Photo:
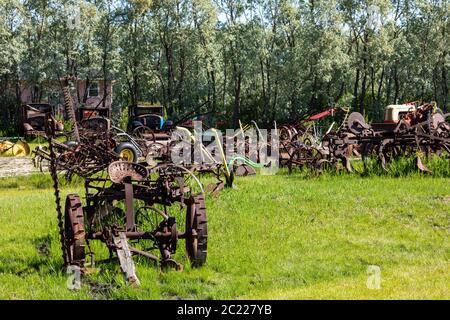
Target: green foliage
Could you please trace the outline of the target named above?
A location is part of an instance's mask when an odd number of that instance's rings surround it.
[[[73,128],[73,122],[70,120],[66,119],[64,122],[64,132],[71,132]]]
[[[214,115],[225,114],[228,122],[257,120],[261,125],[272,126],[273,119],[281,122],[318,111],[330,106],[351,106],[371,120],[381,120],[385,105],[412,100],[436,100],[441,109],[448,110],[450,79],[448,72],[450,58],[448,49],[450,24],[448,1],[419,0],[414,2],[381,0],[281,1],[260,0],[256,1],[195,0],[181,1],[130,1],[114,2],[103,0],[92,3],[85,0],[70,2],[60,0],[49,2],[37,1],[1,0],[0,31],[0,92],[15,92],[20,80],[30,84],[33,101],[43,100],[51,82],[68,73],[75,74],[83,80],[103,79],[114,80],[113,108],[116,113],[122,106],[142,101],[160,101],[166,108],[170,118],[199,110],[201,105]],[[78,15],[75,26],[69,22]],[[85,97],[78,96],[79,104]]]
[[[0,63],[0,76],[6,75],[17,66],[22,56],[25,46],[22,38],[24,29],[21,24],[20,19],[23,17],[24,9],[21,1],[15,0],[0,0],[0,54],[1,58]]]
[[[15,96],[8,94],[0,94],[0,110],[2,110],[0,117],[0,136],[17,136],[18,132],[20,116],[20,103]]]
[[[125,131],[127,130],[128,120],[128,109],[129,108],[125,107],[120,110],[120,111],[117,118],[117,123],[118,127]]]

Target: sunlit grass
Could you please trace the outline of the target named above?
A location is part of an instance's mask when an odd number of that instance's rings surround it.
[[[354,299],[379,298],[450,298],[449,280],[450,262],[450,179],[416,175],[399,178],[387,177],[366,177],[344,174],[307,177],[302,173],[287,175],[283,172],[276,176],[259,176],[236,179],[237,189],[226,189],[217,197],[208,196],[207,200],[209,231],[208,261],[205,267],[198,269],[189,268],[181,240],[176,258],[186,266],[183,272],[170,271],[164,273],[142,259],[136,262],[137,270],[142,286],[137,289],[127,286],[123,281],[118,264],[114,263],[96,265],[99,269],[84,276],[82,290],[71,291],[66,288],[67,276],[63,270],[53,193],[50,177],[38,174],[27,178],[0,179],[0,299],[107,299],[163,299],[306,298],[350,298]],[[366,286],[368,265],[377,265],[381,268],[382,285],[380,290],[369,290]],[[82,183],[78,181],[63,187],[63,200],[67,193],[82,192]],[[94,243],[97,260],[108,258],[108,252],[101,243]]]

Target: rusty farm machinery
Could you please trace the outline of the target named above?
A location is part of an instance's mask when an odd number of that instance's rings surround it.
[[[406,113],[403,118],[396,122],[367,124],[361,114],[357,113],[352,113],[349,118],[346,132],[341,133],[340,137],[336,137],[343,150],[349,146],[358,146],[363,161],[372,156],[377,158],[383,169],[387,169],[391,161],[402,156],[415,157],[417,162],[418,169],[425,172],[432,172],[422,163],[422,156],[426,157],[435,154],[441,155],[444,152],[450,153],[450,123],[446,121],[446,116],[439,112],[433,112],[434,107],[434,103],[427,103]],[[335,137],[330,137],[328,141],[332,141]]]
[[[180,270],[184,267],[174,259],[180,240],[184,240],[186,255],[194,268],[206,263],[208,235],[205,199],[203,186],[195,173],[203,171],[221,170],[228,165],[232,168],[235,161],[246,160],[243,156],[233,159],[228,163],[213,162],[209,165],[192,165],[178,164],[167,161],[143,163],[135,163],[121,160],[119,154],[113,151],[114,133],[110,131],[87,132],[81,127],[74,136],[77,142],[69,146],[52,138],[52,133],[48,133],[49,147],[50,172],[54,182],[59,231],[65,265],[83,269],[88,255],[92,264],[94,257],[91,242],[100,240],[107,246],[111,257],[117,256],[126,281],[139,285],[132,257],[138,255],[156,262],[163,268],[169,267]],[[63,171],[68,178],[74,175],[84,178],[85,194],[84,205],[79,194],[71,194],[67,196],[64,207],[61,206],[59,179]],[[216,191],[224,186],[222,181],[210,191]],[[50,115],[48,120],[50,129],[53,120]],[[203,155],[212,157],[211,153],[200,153]]]
[[[324,111],[304,119],[300,121],[288,123],[281,126],[279,130],[280,144],[280,157],[279,161],[280,165],[288,168],[290,173],[295,168],[300,168],[307,167],[315,170],[319,170],[333,162],[338,161],[330,153],[330,148],[324,142],[331,132],[340,132],[345,125],[349,114],[349,108],[331,108]],[[317,125],[318,121],[324,118],[336,115],[340,115],[342,119],[340,125],[337,129],[333,130],[336,123],[334,120],[328,128],[324,128]],[[321,134],[324,129],[326,132]]]
[[[46,132],[49,148],[36,150],[39,157],[48,160],[50,173],[53,181],[59,232],[65,266],[76,267],[83,272],[86,262],[86,256],[90,256],[90,262],[94,263],[94,252],[91,245],[93,241],[101,241],[107,246],[111,258],[117,257],[126,281],[135,285],[139,285],[132,256],[138,255],[157,263],[162,268],[173,268],[180,270],[184,267],[174,259],[180,240],[185,240],[186,255],[194,268],[206,263],[208,235],[206,209],[203,188],[197,177],[190,171],[176,164],[164,163],[151,167],[121,159],[119,153],[114,151],[117,144],[117,134],[111,130],[97,130],[108,123],[98,118],[95,131],[88,125],[75,122],[72,104],[66,84],[64,93],[67,98],[65,102],[66,110],[72,125],[67,135],[71,138],[70,142],[63,143],[56,139],[55,125],[56,121],[52,114],[46,114]],[[84,204],[79,194],[69,194],[62,207],[60,180],[62,174],[69,179],[75,176],[83,177],[85,189]]]
[[[141,141],[132,140],[122,141],[130,138],[126,133],[112,126],[110,120],[98,116],[77,122],[69,92],[68,79],[65,79],[64,91],[66,112],[71,126],[66,134],[70,140],[62,142],[56,138],[56,120],[50,112],[46,116],[46,133],[48,148],[40,147],[35,150],[34,164],[41,167],[46,162],[54,183],[54,190],[61,246],[65,266],[76,267],[83,271],[89,260],[91,264],[95,261],[92,242],[99,241],[105,244],[112,258],[117,257],[127,283],[139,285],[132,256],[137,255],[153,261],[163,268],[183,269],[183,265],[174,260],[180,240],[184,240],[186,256],[194,268],[206,263],[208,236],[205,195],[205,189],[199,179],[198,174],[209,173],[216,177],[218,182],[208,186],[207,190],[217,192],[227,185],[232,186],[234,174],[241,175],[255,174],[249,165],[256,165],[243,156],[234,157],[227,163],[222,144],[217,147],[219,158],[212,154],[200,141],[200,163],[176,163],[171,157],[176,154],[174,146],[185,146],[184,150],[194,148],[199,142],[187,129],[178,128],[184,135],[180,141],[169,140],[164,144],[141,135]],[[62,205],[60,182],[62,175],[67,179],[77,176],[84,179],[84,198],[77,194],[69,194]],[[124,143],[131,145],[140,152],[130,159],[116,148]]]
[[[252,149],[251,140],[245,137],[245,125],[233,136],[223,139],[217,130],[210,131],[215,135],[216,148],[212,150],[186,128],[176,127],[179,138],[170,137],[163,143],[155,139],[154,133],[141,131],[138,140],[131,139],[126,133],[112,126],[109,119],[97,117],[77,123],[66,79],[64,90],[66,112],[72,126],[67,134],[71,139],[64,143],[56,139],[57,122],[51,113],[46,114],[46,135],[49,147],[35,149],[35,160],[37,164],[47,161],[53,181],[59,232],[64,264],[84,270],[89,261],[93,264],[95,255],[92,242],[99,241],[106,245],[111,259],[117,258],[126,281],[135,285],[140,285],[132,256],[141,256],[154,262],[162,268],[172,268],[182,271],[183,265],[174,258],[184,258],[178,252],[181,239],[185,242],[185,256],[194,268],[204,265],[207,257],[208,231],[205,198],[205,191],[216,192],[227,186],[232,186],[234,175],[254,175],[256,167],[263,167],[260,157],[262,149],[270,147],[273,141],[257,144],[257,149]],[[304,167],[320,170],[328,166],[339,165],[352,172],[351,159],[355,156],[364,160],[370,157],[376,157],[385,169],[390,161],[402,155],[415,156],[420,170],[429,171],[422,163],[420,155],[450,153],[450,125],[447,119],[449,115],[436,112],[434,103],[407,109],[398,120],[387,123],[367,124],[361,114],[345,108],[333,108],[310,117],[301,122],[282,126],[276,134],[280,139],[279,163],[289,168]],[[84,179],[84,198],[77,194],[69,194],[62,205],[60,181],[63,172],[68,179],[75,175]],[[315,124],[317,120],[336,113],[342,114],[341,123],[337,129],[334,122],[321,134]],[[219,181],[204,188],[198,176],[205,173],[213,175]],[[187,150],[189,155],[188,161],[177,162],[174,158]],[[230,158],[225,155],[228,141],[237,155]],[[118,147],[125,144],[130,149],[136,149],[138,153],[128,154]],[[253,123],[258,139],[262,136],[257,124]]]
[[[360,113],[356,112],[350,113],[346,110],[341,125],[338,130],[332,130],[332,126],[319,138],[315,133],[314,126],[306,126],[307,122],[317,120],[332,113],[336,109],[331,109],[309,118],[304,123],[280,127],[280,164],[288,167],[290,171],[294,168],[307,167],[317,171],[330,166],[339,165],[353,172],[351,160],[355,158],[363,160],[365,165],[368,158],[376,158],[383,169],[387,170],[390,162],[402,156],[416,157],[419,170],[426,172],[431,172],[422,162],[422,157],[445,152],[450,153],[450,125],[448,121],[449,115],[436,111],[435,103],[428,103],[417,107],[410,105],[388,106],[384,123],[376,123],[368,124]],[[392,110],[401,109],[396,115],[392,120]]]
[[[107,131],[103,136],[97,135],[81,136],[76,146],[69,147],[49,138],[50,170],[54,183],[59,231],[65,265],[83,269],[87,255],[91,255],[91,264],[94,256],[91,243],[96,240],[103,242],[108,248],[111,258],[116,255],[126,280],[130,283],[138,285],[139,281],[136,274],[132,256],[139,255],[157,263],[163,268],[182,269],[182,265],[173,259],[181,240],[185,240],[186,255],[194,267],[201,266],[206,262],[208,233],[205,201],[201,186],[193,187],[189,181],[198,182],[189,171],[177,165],[163,164],[150,169],[140,164],[120,160],[117,154],[111,151]],[[64,170],[69,176],[76,175],[85,179],[85,204],[77,194],[67,195],[64,208],[61,204],[58,171]]]

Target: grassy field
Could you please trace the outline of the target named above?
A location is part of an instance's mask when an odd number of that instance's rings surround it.
[[[325,176],[307,179],[300,174],[273,176],[260,176],[237,179],[237,189],[225,190],[216,198],[209,196],[207,200],[209,230],[208,259],[206,266],[199,269],[190,269],[183,252],[183,243],[176,258],[186,266],[183,272],[172,271],[162,272],[143,259],[136,262],[138,275],[142,285],[138,289],[125,285],[117,263],[102,264],[83,279],[82,289],[75,292],[66,288],[67,275],[63,270],[57,230],[57,222],[50,179],[40,175],[23,178],[0,179],[0,299],[231,299],[238,298],[261,299],[450,299],[450,179],[426,177],[415,175],[401,178],[383,177],[361,177],[357,175]],[[381,270],[381,290],[367,289],[368,265],[377,265]],[[107,251],[96,245],[97,259],[107,257]],[[64,186],[64,193],[80,191],[80,186]]]

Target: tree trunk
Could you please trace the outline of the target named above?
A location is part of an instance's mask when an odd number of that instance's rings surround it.
[[[442,83],[443,99],[443,103],[442,107],[444,112],[446,113],[447,111],[447,105],[449,90],[448,86],[448,82],[447,71],[444,64],[442,66]]]
[[[355,81],[354,86],[354,90],[353,94],[354,98],[354,104],[353,109],[356,110],[357,110],[358,102],[358,91],[359,85],[360,73],[360,69],[358,68],[357,67]]]
[[[398,102],[400,90],[400,85],[398,75],[398,71],[396,66],[394,69],[394,103],[396,103],[397,105]]]
[[[223,82],[222,103],[222,106],[225,110],[226,108],[226,104],[225,99],[226,101],[227,82],[227,56],[225,48],[224,48],[223,54],[224,52],[224,57],[223,76],[224,79]]]
[[[364,74],[361,86],[361,92],[359,102],[359,111],[363,116],[365,112],[364,103],[364,102],[366,94],[366,89],[367,89],[366,85],[367,75],[365,72]]]
[[[392,83],[393,75],[393,69],[391,68],[386,90],[386,98],[385,105],[389,105],[390,104],[391,94]]]
[[[241,92],[241,83],[242,77],[240,72],[235,80],[234,93],[234,98],[233,119],[233,128],[235,129],[239,127],[240,113],[241,112],[240,108],[241,96],[240,98]]]

